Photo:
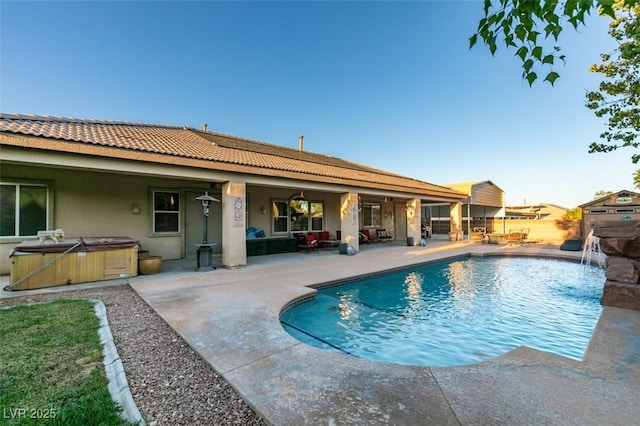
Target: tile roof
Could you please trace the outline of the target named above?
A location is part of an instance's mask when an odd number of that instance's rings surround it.
[[[189,127],[125,122],[0,113],[0,144],[22,146],[32,148],[73,152],[90,155],[103,155],[123,159],[190,165],[216,170],[228,170],[260,175],[273,175],[277,172],[284,177],[296,177],[310,181],[337,183],[389,190],[403,191],[441,197],[463,198],[454,190],[326,155],[304,151],[213,132],[201,131]]]

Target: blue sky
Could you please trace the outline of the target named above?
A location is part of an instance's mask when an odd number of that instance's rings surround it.
[[[522,80],[519,60],[501,46],[493,58],[482,44],[469,50],[468,41],[482,15],[482,1],[361,2],[224,2],[206,1],[184,2],[115,1],[99,2],[14,2],[1,0],[0,105],[1,112],[179,125],[200,128],[206,121],[210,130],[297,148],[298,135],[305,135],[305,149],[365,164],[437,184],[490,180],[505,191],[507,205],[546,202],[571,207],[590,201],[597,190],[633,190],[632,173],[639,167],[631,163],[631,150],[588,155],[588,145],[606,129],[606,123],[584,107],[585,91],[597,88],[600,78],[587,69],[613,47],[605,18],[593,17],[577,32],[567,27],[559,42],[568,62],[555,68],[561,75],[554,88],[539,81],[532,89]]]

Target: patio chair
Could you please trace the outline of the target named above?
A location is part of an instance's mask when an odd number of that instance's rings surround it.
[[[387,232],[387,230],[383,228],[379,229],[377,229],[376,232],[378,240],[382,241],[383,242],[388,241],[392,241],[392,237],[393,238],[391,234]]]
[[[378,241],[375,235],[371,233],[368,229],[361,229],[360,232],[360,244],[365,243],[369,244],[370,243],[377,243]]]
[[[304,249],[308,253],[313,250],[319,251],[319,243],[317,235],[314,233],[309,233],[307,234],[297,234],[296,237],[298,240],[298,249],[300,250]]]
[[[523,242],[523,233],[521,229],[517,230],[509,230],[509,233],[505,235],[505,239],[506,245],[516,244],[522,244]]]

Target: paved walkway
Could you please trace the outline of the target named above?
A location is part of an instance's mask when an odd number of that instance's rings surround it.
[[[431,240],[427,247],[410,247],[379,244],[366,247],[355,256],[338,255],[336,250],[249,258],[247,268],[196,273],[186,270],[177,263],[167,265],[173,272],[130,279],[132,287],[205,359],[236,388],[252,407],[270,423],[278,425],[331,425],[360,424],[427,425],[547,425],[636,425],[640,414],[637,396],[640,389],[640,312],[608,307],[604,309],[584,359],[580,362],[527,348],[519,348],[493,360],[470,366],[441,368],[430,368],[390,364],[358,359],[325,351],[300,343],[283,330],[278,320],[281,310],[294,300],[315,294],[309,285],[470,253],[504,252],[563,257],[579,257],[580,253],[566,252],[536,244],[508,247],[465,242],[454,243]]]

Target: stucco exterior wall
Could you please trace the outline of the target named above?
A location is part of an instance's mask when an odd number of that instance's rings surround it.
[[[289,188],[276,188],[247,185],[247,192],[248,214],[248,226],[262,229],[268,237],[279,236],[272,232],[272,223],[271,204],[273,200],[289,200],[297,191]],[[336,231],[340,229],[340,219],[339,212],[340,194],[317,191],[304,191],[305,198],[311,202],[320,202],[324,203],[324,230],[329,231],[332,237],[336,237]]]
[[[140,241],[142,248],[166,259],[177,259],[183,257],[184,247],[184,234],[181,224],[181,233],[167,236],[152,235],[152,189],[169,189],[182,191],[187,188],[202,191],[205,185],[183,180],[82,171],[70,171],[52,168],[18,166],[10,164],[3,164],[1,174],[3,180],[17,179],[46,181],[53,184],[51,193],[53,210],[48,228],[53,229],[62,228],[66,238],[124,236],[130,237]],[[0,243],[0,274],[8,274],[10,267],[10,250],[27,238],[1,238]],[[132,207],[135,203],[139,208],[139,213],[134,215]],[[189,202],[182,197],[181,203]]]

